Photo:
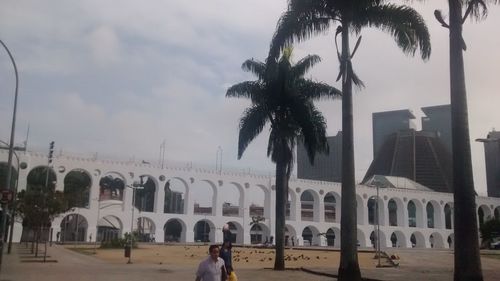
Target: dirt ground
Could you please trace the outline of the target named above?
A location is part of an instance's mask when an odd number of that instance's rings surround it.
[[[170,265],[178,267],[196,267],[202,259],[208,256],[208,245],[156,245],[142,244],[136,249],[132,249],[132,262],[142,264],[155,264]],[[302,267],[313,268],[338,268],[340,257],[339,251],[326,250],[294,249],[285,249],[285,262],[287,268],[298,268]],[[274,264],[274,249],[261,248],[233,247],[233,264],[234,268],[272,268]],[[123,263],[128,259],[124,257],[124,249],[97,249],[96,257],[111,263]],[[360,252],[358,256],[361,268],[376,268],[377,262],[373,252]],[[73,248],[78,247],[78,251],[82,252],[86,254],[94,255],[92,247],[71,245],[66,248]],[[386,259],[381,261],[383,264],[387,263]]]

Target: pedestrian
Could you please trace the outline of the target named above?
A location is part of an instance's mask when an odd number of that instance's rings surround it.
[[[204,260],[200,263],[198,269],[196,273],[196,281],[226,281],[228,276],[226,271],[225,264],[223,259],[219,257],[220,250],[218,245],[211,245],[209,248],[209,256]]]
[[[219,257],[223,259],[225,264],[226,270],[229,276],[233,270],[232,263],[232,244],[229,240],[225,240],[221,247]]]

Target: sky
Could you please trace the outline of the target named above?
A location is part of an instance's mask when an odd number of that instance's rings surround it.
[[[229,85],[256,78],[240,69],[242,62],[250,58],[264,61],[279,16],[286,8],[286,0],[217,0],[207,1],[163,0],[133,1],[88,0],[76,1],[3,0],[0,12],[0,37],[10,49],[17,63],[20,79],[18,113],[15,140],[20,143],[25,140],[29,126],[29,148],[44,151],[48,149],[48,143],[54,139],[58,151],[125,159],[145,160],[158,163],[161,142],[165,141],[165,156],[168,161],[215,166],[218,146],[222,148],[222,168],[272,174],[274,166],[266,156],[268,128],[249,146],[241,160],[237,160],[238,121],[249,101],[224,98]],[[426,19],[431,34],[432,54],[429,61],[423,62],[419,56],[409,57],[402,53],[388,34],[374,29],[363,29],[361,47],[353,60],[354,68],[367,87],[354,93],[354,115],[356,179],[361,180],[372,160],[372,112],[410,108],[420,121],[422,107],[449,103],[448,31],[440,26],[433,16],[434,9],[441,9],[447,16],[447,0],[435,0],[412,4]],[[486,195],[486,186],[483,145],[473,140],[485,137],[493,128],[500,128],[500,94],[498,84],[500,61],[498,27],[500,23],[500,6],[491,6],[488,18],[480,22],[467,21],[463,34],[468,46],[465,56],[471,144],[476,189],[480,195]],[[336,80],[338,65],[331,31],[294,46],[294,61],[310,54],[317,54],[323,59],[306,77],[341,88]],[[0,117],[4,122],[0,129],[0,140],[7,141],[10,135],[14,86],[13,68],[6,53],[0,50]],[[329,135],[335,135],[341,128],[341,109],[338,101],[319,101],[318,106],[327,119]]]

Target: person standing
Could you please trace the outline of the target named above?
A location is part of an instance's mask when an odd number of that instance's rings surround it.
[[[219,257],[220,250],[218,245],[211,245],[209,248],[209,256],[204,260],[200,263],[198,269],[196,273],[196,281],[226,281],[228,275],[226,269],[225,264],[223,259]]]
[[[230,275],[233,270],[232,263],[232,244],[230,241],[226,240],[222,245],[222,248],[221,246],[219,257],[223,259],[225,264],[226,270],[228,275]]]

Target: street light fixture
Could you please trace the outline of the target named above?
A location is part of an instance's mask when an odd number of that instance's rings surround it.
[[[130,250],[127,264],[132,264],[131,255],[132,257],[133,239],[133,233],[134,219],[135,199],[135,194],[137,189],[141,190],[144,189],[143,176],[140,177],[140,182],[135,182],[130,186],[129,184],[128,187],[132,189],[132,211],[131,228],[129,238],[129,244]]]
[[[8,163],[8,168],[6,180],[6,184],[5,189],[8,190],[10,189],[10,182],[12,175],[11,169],[12,163],[12,159],[14,148],[14,138],[16,118],[17,107],[18,93],[18,85],[19,83],[17,67],[14,59],[10,51],[1,39],[0,43],[4,48],[6,50],[13,65],[14,70],[15,74],[15,92],[13,109],[13,113],[11,129],[9,148]],[[6,225],[7,211],[7,204],[3,204],[0,228],[0,269],[1,271],[2,258],[3,254],[4,238],[4,232]]]

